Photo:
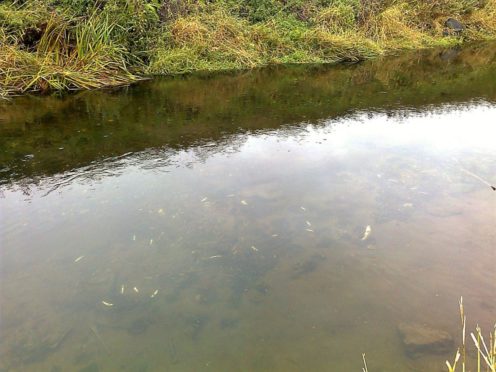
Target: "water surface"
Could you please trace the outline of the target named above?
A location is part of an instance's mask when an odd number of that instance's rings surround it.
[[[234,371],[360,371],[362,366],[361,353],[366,353],[370,371],[443,371],[445,359],[455,353],[407,355],[397,327],[404,322],[425,324],[450,333],[459,342],[458,299],[463,294],[471,329],[477,322],[488,330],[496,318],[495,244],[496,194],[484,181],[496,184],[496,54],[494,45],[477,45],[458,50],[417,52],[351,66],[317,66],[274,68],[238,73],[154,80],[120,91],[87,92],[67,97],[21,97],[0,106],[0,371]],[[363,239],[368,225],[371,234]]]

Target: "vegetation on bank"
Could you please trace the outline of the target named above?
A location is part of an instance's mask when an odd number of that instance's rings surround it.
[[[41,91],[83,89],[126,84],[146,75],[163,74],[179,74],[202,70],[206,71],[250,68],[269,64],[292,63],[331,63],[343,61],[353,62],[404,49],[412,49],[455,44],[464,41],[496,38],[496,0],[218,0],[8,0],[0,3],[0,95],[5,96],[32,91]],[[446,29],[445,22],[450,17],[460,21],[466,26],[460,34]]]

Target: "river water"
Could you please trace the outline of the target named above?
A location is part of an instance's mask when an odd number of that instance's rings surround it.
[[[470,331],[478,323],[488,332],[496,320],[496,192],[489,187],[496,184],[496,47],[478,44],[458,50],[438,50],[409,53],[350,66],[298,66],[147,81],[125,89],[81,93],[65,97],[20,97],[0,106],[0,371],[361,371],[365,352],[369,371],[445,371],[445,359],[452,359],[461,340],[459,298],[463,296]],[[449,351],[429,349],[412,355],[397,328],[404,323],[425,326],[450,335],[454,341]]]

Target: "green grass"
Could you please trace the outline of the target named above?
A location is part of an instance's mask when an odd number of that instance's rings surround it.
[[[495,39],[496,35],[496,0],[243,0],[74,0],[11,0],[0,3],[0,97],[32,91],[44,92],[89,89],[127,84],[145,75],[189,73],[195,71],[213,71],[252,68],[271,64],[292,63],[334,63],[344,61],[354,62],[402,50],[454,45],[465,41]],[[463,22],[467,27],[462,35],[444,36],[444,22],[450,16]]]
[[[127,49],[113,41],[111,36],[115,25],[106,15],[94,12],[79,23],[77,18],[71,22],[67,20],[67,15],[53,12],[45,15],[39,32],[30,27],[26,29],[40,34],[35,46],[22,45],[22,40],[27,31],[22,34],[17,30],[9,34],[4,29],[0,36],[0,83],[2,88],[0,94],[4,96],[32,91],[62,91],[78,89],[91,89],[128,83],[138,78],[129,72],[126,60]]]

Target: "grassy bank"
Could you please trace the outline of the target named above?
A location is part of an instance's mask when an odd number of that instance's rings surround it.
[[[32,91],[46,91],[96,88],[126,84],[147,75],[162,74],[180,74],[201,70],[207,71],[250,68],[269,64],[292,63],[331,63],[343,61],[357,61],[405,49],[415,49],[443,45],[452,45],[466,41],[496,38],[496,0],[244,0],[11,0],[0,3],[0,96],[7,96]],[[445,28],[445,23],[449,16],[463,22],[465,29],[460,33],[455,33]]]

